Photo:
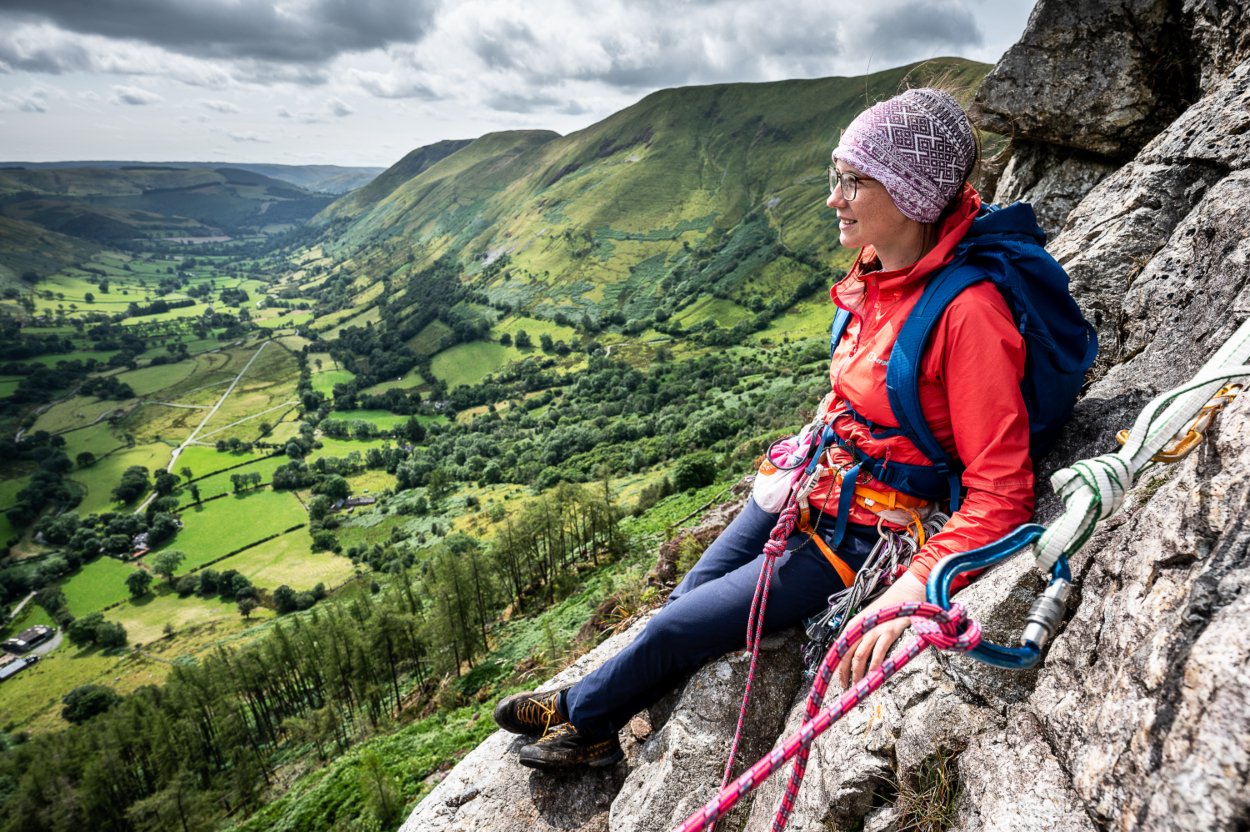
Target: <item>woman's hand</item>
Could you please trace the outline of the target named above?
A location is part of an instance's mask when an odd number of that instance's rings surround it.
[[[897,640],[910,625],[910,618],[898,618],[881,624],[866,633],[851,652],[846,655],[837,667],[837,678],[843,689],[857,683],[872,669],[880,666]],[[888,588],[884,594],[852,619],[851,626],[872,611],[907,602],[925,600],[925,586],[908,571]]]

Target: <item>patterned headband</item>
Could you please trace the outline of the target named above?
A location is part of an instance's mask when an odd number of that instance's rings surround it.
[[[846,130],[833,154],[834,160],[841,160],[882,184],[904,216],[923,223],[935,222],[963,185],[975,162],[975,141],[967,116],[952,96],[939,90],[919,87],[877,104],[860,114]]]

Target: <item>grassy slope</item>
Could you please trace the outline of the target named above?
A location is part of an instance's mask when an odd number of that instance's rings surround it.
[[[338,200],[313,219],[315,223],[354,218],[390,194],[410,179],[418,175],[442,159],[468,145],[469,140],[444,140],[412,151],[367,184]]]
[[[341,260],[368,253],[374,265],[389,252],[391,273],[402,274],[410,256],[418,266],[450,251],[456,254],[471,274],[502,253],[510,254],[509,274],[491,274],[483,287],[491,296],[550,317],[556,310],[644,310],[655,307],[659,279],[683,259],[682,244],[697,245],[708,236],[731,231],[753,210],[762,212],[785,248],[829,262],[837,242],[825,200],[825,170],[839,131],[867,104],[942,72],[963,83],[976,83],[988,66],[945,58],[919,66],[897,68],[854,79],[840,78],[692,87],[660,91],[590,127],[567,136],[518,132],[487,135],[414,176],[359,216],[326,246]]]
[[[26,288],[27,284],[19,283],[19,277],[28,272],[33,272],[42,277],[55,272],[75,262],[87,260],[98,251],[98,247],[90,243],[48,230],[32,223],[0,215],[0,251],[3,255],[0,259],[0,291],[8,287]]]

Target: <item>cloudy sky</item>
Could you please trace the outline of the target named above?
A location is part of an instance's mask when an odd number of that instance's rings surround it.
[[[468,138],[499,129],[544,128],[566,133],[586,126],[660,88],[709,83],[861,74],[932,57],[954,54],[993,63],[1022,32],[1034,0],[597,0],[162,0],[0,0],[0,160],[44,161],[93,159],[238,161],[388,166],[413,148],[446,138]]]

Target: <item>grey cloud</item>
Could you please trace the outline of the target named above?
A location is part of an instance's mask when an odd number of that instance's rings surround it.
[[[332,115],[341,118],[355,113],[354,109],[338,98],[333,98],[328,103],[328,110]]]
[[[826,73],[829,60],[839,51],[834,20],[813,12],[810,19],[785,14],[776,26],[745,27],[729,13],[671,19],[671,0],[656,0],[650,22],[642,21],[633,38],[613,33],[595,37],[604,60],[588,57],[578,66],[531,59],[538,50],[554,48],[549,39],[537,44],[534,32],[521,24],[501,23],[479,32],[470,47],[490,70],[509,72],[530,86],[543,87],[569,80],[601,83],[631,92],[689,84],[757,80],[769,75],[768,58],[784,54],[787,63],[815,76]],[[710,0],[695,6],[742,5],[741,0]],[[640,38],[647,44],[644,50],[637,46]]]
[[[199,101],[203,106],[214,111],[226,114],[240,113],[240,108],[230,102],[218,100],[202,99]]]
[[[418,41],[429,31],[439,0],[367,0],[353,4],[344,0],[304,0],[280,7],[274,0],[4,0],[4,10],[11,15],[46,20],[71,31],[122,39],[136,39],[183,54],[214,58],[244,58],[287,63],[321,64],[341,53],[384,47],[389,44]]]
[[[0,61],[15,69],[44,74],[60,74],[71,71],[93,69],[93,61],[85,49],[77,44],[61,43],[54,47],[42,46],[35,49],[24,48],[12,40],[0,37]]]
[[[28,93],[5,96],[0,95],[0,111],[18,111],[30,113],[46,113],[48,109],[46,92],[38,89]]]
[[[516,53],[534,50],[539,45],[533,33],[526,24],[510,21],[500,21],[493,29],[479,31],[474,38],[471,47],[474,52],[490,69],[518,69],[524,67],[524,62],[518,60]]]
[[[618,87],[630,89],[641,89],[684,84],[703,79],[703,74],[710,63],[701,43],[697,46],[677,32],[661,30],[651,33],[651,43],[659,48],[659,59],[637,54],[627,42],[614,37],[607,38],[602,45],[611,60],[606,68],[584,69],[577,74],[578,80],[596,80]]]
[[[527,113],[558,109],[563,113],[563,108],[575,103],[545,93],[530,94],[500,91],[487,96],[484,103],[492,109],[502,111],[518,113]]]
[[[226,134],[231,140],[237,143],[269,143],[269,139],[255,134],[247,133],[242,133],[230,132]]]
[[[110,103],[133,106],[145,106],[160,102],[164,99],[158,94],[138,88],[125,86],[113,86],[114,96]]]
[[[982,46],[984,38],[975,18],[969,10],[959,3],[934,4],[917,0],[884,11],[873,18],[868,35],[871,40],[888,45],[902,53],[932,52],[939,49],[957,50],[963,47]]]
[[[237,80],[263,85],[279,83],[287,83],[306,86],[318,86],[326,83],[330,79],[328,74],[322,67],[305,64],[287,64],[272,62],[247,60],[235,62],[232,66],[232,74]]]
[[[412,98],[430,101],[437,100],[442,97],[428,85],[415,79],[395,77],[373,73],[359,73],[355,73],[357,83],[367,92],[376,97],[387,99],[403,99]]]

